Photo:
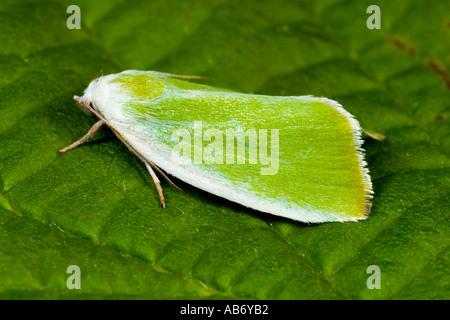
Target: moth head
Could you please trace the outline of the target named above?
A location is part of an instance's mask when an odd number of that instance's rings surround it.
[[[83,97],[74,96],[74,99],[81,110],[90,117],[94,116],[91,110],[88,108],[87,103],[89,103],[89,106],[97,111],[96,106],[96,102],[101,92],[102,84],[104,83],[103,78],[105,77],[100,77],[92,80],[87,88],[84,93]]]
[[[86,106],[86,99],[84,99],[84,97],[75,96],[73,97],[76,102],[78,106],[84,113],[90,117],[94,117],[94,115],[90,109]]]

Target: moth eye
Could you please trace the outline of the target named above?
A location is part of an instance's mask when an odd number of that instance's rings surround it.
[[[92,80],[91,80],[90,84],[91,83],[95,81],[98,81],[99,78],[96,78]]]

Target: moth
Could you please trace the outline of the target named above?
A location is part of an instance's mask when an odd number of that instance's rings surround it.
[[[178,189],[168,176],[172,176],[202,190],[259,211],[303,222],[354,221],[365,219],[370,213],[373,189],[362,146],[362,130],[357,120],[338,103],[330,99],[307,96],[275,96],[239,93],[189,81],[189,76],[180,76],[161,72],[128,70],[117,74],[105,75],[90,82],[82,97],[73,97],[82,110],[99,119],[84,137],[59,151],[63,153],[78,146],[90,138],[104,125],[108,126],[113,132],[145,165],[156,186],[161,205],[165,207],[165,200],[158,174]]]

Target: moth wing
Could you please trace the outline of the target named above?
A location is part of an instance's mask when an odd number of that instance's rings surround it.
[[[167,173],[195,187],[253,209],[304,222],[346,221],[364,219],[370,210],[371,184],[362,153],[361,129],[357,121],[337,103],[328,99],[309,97],[273,97],[223,92],[187,90],[172,93],[152,101],[127,106],[122,103],[114,107],[121,115],[109,120],[116,130],[126,138],[126,144],[144,160],[151,161]],[[227,128],[231,128],[234,132],[251,128],[279,131],[279,167],[275,174],[263,175],[261,169],[271,166],[260,162],[256,165],[231,163],[215,164],[196,164],[193,155],[187,164],[174,160],[173,150],[177,142],[173,138],[174,132],[189,132],[193,144],[195,133],[192,126],[196,120],[202,123],[201,136],[209,129],[216,129],[224,133],[223,146]],[[227,154],[234,151],[223,150],[223,158]],[[270,148],[272,135],[267,142]],[[251,148],[247,144],[246,153]],[[111,105],[118,102],[110,101]]]

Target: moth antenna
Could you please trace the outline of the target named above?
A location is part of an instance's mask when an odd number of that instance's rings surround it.
[[[202,76],[184,75],[180,75],[168,73],[165,73],[165,75],[166,75],[177,78],[186,79],[195,79],[212,80],[208,77]]]

